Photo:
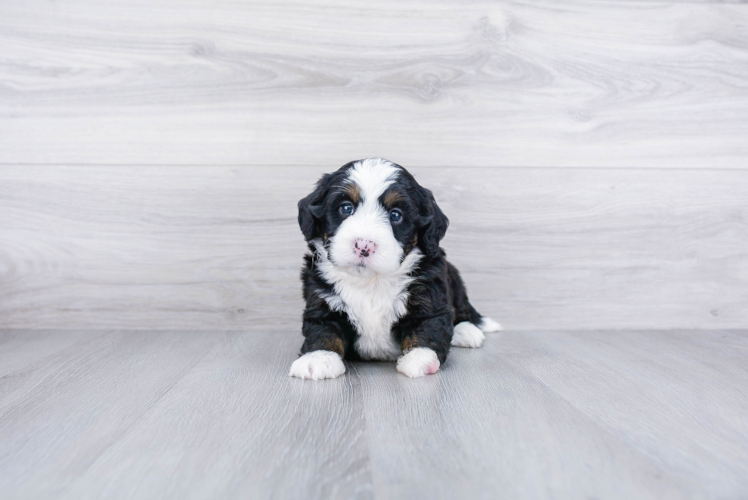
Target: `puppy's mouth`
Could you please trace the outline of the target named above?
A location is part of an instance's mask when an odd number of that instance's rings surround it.
[[[361,271],[369,268],[365,259],[361,258],[350,266],[354,271]]]
[[[370,276],[372,273],[377,274],[377,271],[371,267],[371,263],[366,260],[368,259],[358,259],[346,267],[346,271],[350,274],[358,276]]]

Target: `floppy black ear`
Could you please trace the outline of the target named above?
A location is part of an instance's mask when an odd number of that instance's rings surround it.
[[[420,209],[421,215],[418,246],[424,254],[430,257],[439,257],[439,244],[445,235],[449,224],[449,220],[444,214],[438,206],[430,190],[420,187],[421,206]]]
[[[306,241],[308,241],[321,236],[320,227],[320,220],[324,213],[324,208],[323,204],[329,182],[330,174],[325,174],[318,182],[315,190],[310,194],[298,202],[298,222]]]

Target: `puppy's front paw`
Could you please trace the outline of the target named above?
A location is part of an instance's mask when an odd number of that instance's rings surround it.
[[[455,326],[451,345],[459,347],[463,347],[476,348],[481,346],[485,337],[482,331],[472,323],[466,321],[460,323]]]
[[[440,363],[436,354],[432,349],[419,347],[411,350],[400,357],[397,362],[397,371],[411,378],[421,377],[426,375],[436,373],[440,367]]]
[[[345,366],[340,355],[332,351],[320,350],[316,350],[305,354],[294,361],[290,369],[289,376],[292,376],[304,379],[319,380],[329,378],[335,378],[346,372]]]

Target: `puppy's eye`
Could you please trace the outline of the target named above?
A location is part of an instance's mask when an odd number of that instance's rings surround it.
[[[341,204],[340,208],[340,212],[345,215],[349,215],[353,214],[354,210],[354,207],[352,203],[348,202],[345,202]]]
[[[391,222],[396,224],[397,223],[401,222],[403,216],[401,211],[397,209],[393,209],[390,213],[389,215]]]

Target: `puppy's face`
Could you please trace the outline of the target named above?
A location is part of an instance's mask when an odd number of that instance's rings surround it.
[[[314,192],[299,202],[299,223],[307,241],[320,240],[334,265],[353,274],[390,274],[396,272],[406,255],[417,248],[426,255],[437,256],[439,242],[446,231],[448,221],[436,204],[430,191],[421,187],[405,169],[386,160],[368,159],[346,164],[334,173],[325,175],[318,183]]]

